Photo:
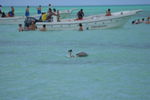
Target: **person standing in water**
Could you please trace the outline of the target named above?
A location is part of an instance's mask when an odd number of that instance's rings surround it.
[[[28,17],[30,16],[29,10],[29,6],[28,5],[25,11],[25,16]]]
[[[30,30],[36,30],[37,28],[36,24],[35,26],[35,21],[32,21],[30,26],[29,27]]]
[[[21,23],[20,25],[19,23],[19,26],[18,31],[21,32],[24,30]]]
[[[60,14],[58,9],[57,12],[57,22],[60,22]]]
[[[41,14],[41,5],[39,5],[39,7],[37,9],[37,14]]]
[[[38,29],[41,31],[46,31],[47,29],[46,30],[46,25],[44,24],[42,28]]]
[[[82,23],[79,23],[79,31],[83,31],[83,28]]]

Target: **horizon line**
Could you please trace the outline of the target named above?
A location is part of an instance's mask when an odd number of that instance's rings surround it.
[[[141,5],[142,6],[146,5],[150,5],[150,4],[112,4],[104,5],[106,4],[102,5],[96,5],[92,4],[94,5],[55,5],[53,6],[52,4],[52,7],[58,7],[56,6],[60,7],[58,6],[62,7],[67,6],[65,7],[78,6],[136,6]],[[26,5],[4,5],[5,6],[28,6]],[[31,6],[40,6],[38,5],[28,5]],[[49,6],[47,5],[43,5],[44,6]],[[3,6],[3,5],[2,5],[2,6]],[[41,5],[41,6],[42,6],[42,5]]]

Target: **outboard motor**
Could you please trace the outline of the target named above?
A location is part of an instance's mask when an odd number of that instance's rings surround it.
[[[33,21],[35,23],[39,21],[35,18],[33,17],[26,17],[25,21],[24,22],[25,26],[30,26]]]

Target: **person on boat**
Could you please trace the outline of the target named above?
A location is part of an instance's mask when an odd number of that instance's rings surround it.
[[[5,13],[6,12],[2,12],[1,18],[2,16],[2,18],[7,17]]]
[[[56,14],[57,13],[55,8],[53,8],[53,12]]]
[[[106,11],[106,15],[104,16],[111,16],[111,9],[109,9]]]
[[[14,17],[15,13],[14,15],[15,10],[13,6],[11,6],[11,11],[8,12],[8,17]]]
[[[29,27],[30,30],[36,30],[37,28],[37,26],[36,26],[34,21],[32,21],[30,26]]]
[[[52,16],[54,15],[57,16],[55,13],[53,13],[51,8],[49,8],[46,20],[49,22],[53,22]]]
[[[83,28],[82,23],[79,23],[79,31],[83,31]]]
[[[21,23],[20,25],[19,23],[19,26],[18,31],[21,32],[24,30]]]
[[[78,19],[78,20],[82,20],[84,15],[83,9],[82,9],[77,13]]]
[[[39,7],[37,9],[37,14],[41,14],[41,5],[39,5]]]
[[[50,3],[49,5],[48,5],[50,9],[52,6]]]
[[[2,14],[2,5],[0,5],[0,14]]]
[[[57,16],[51,16],[53,17],[52,20],[53,18],[53,22],[57,22]],[[55,8],[54,7],[53,12],[54,14],[57,15],[57,12]]]
[[[60,22],[60,14],[58,9],[57,12],[57,22]]]
[[[72,50],[68,50],[68,57],[87,57],[88,55],[88,54],[84,52],[80,52],[75,55],[77,56],[72,55]]]
[[[39,18],[39,22],[42,22],[42,17],[44,13],[45,12],[42,12]]]
[[[40,31],[46,31],[47,30],[46,27],[45,23],[41,29],[40,27]]]
[[[42,21],[46,21],[47,17],[47,14],[44,12],[43,11],[41,18]]]
[[[28,5],[25,11],[25,16],[28,17],[30,16],[29,10],[29,6]]]

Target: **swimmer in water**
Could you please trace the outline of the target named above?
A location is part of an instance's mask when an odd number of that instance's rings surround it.
[[[83,31],[83,28],[82,23],[79,23],[79,31]]]
[[[42,28],[41,27],[40,31],[46,31],[47,29],[46,30],[46,25],[44,24]]]
[[[68,56],[71,57],[87,57],[88,55],[88,54],[84,52],[80,52],[75,55],[77,56],[72,55],[72,50],[68,50]]]
[[[24,28],[23,29],[22,24],[19,24],[19,26],[18,31],[21,32],[25,29]]]

